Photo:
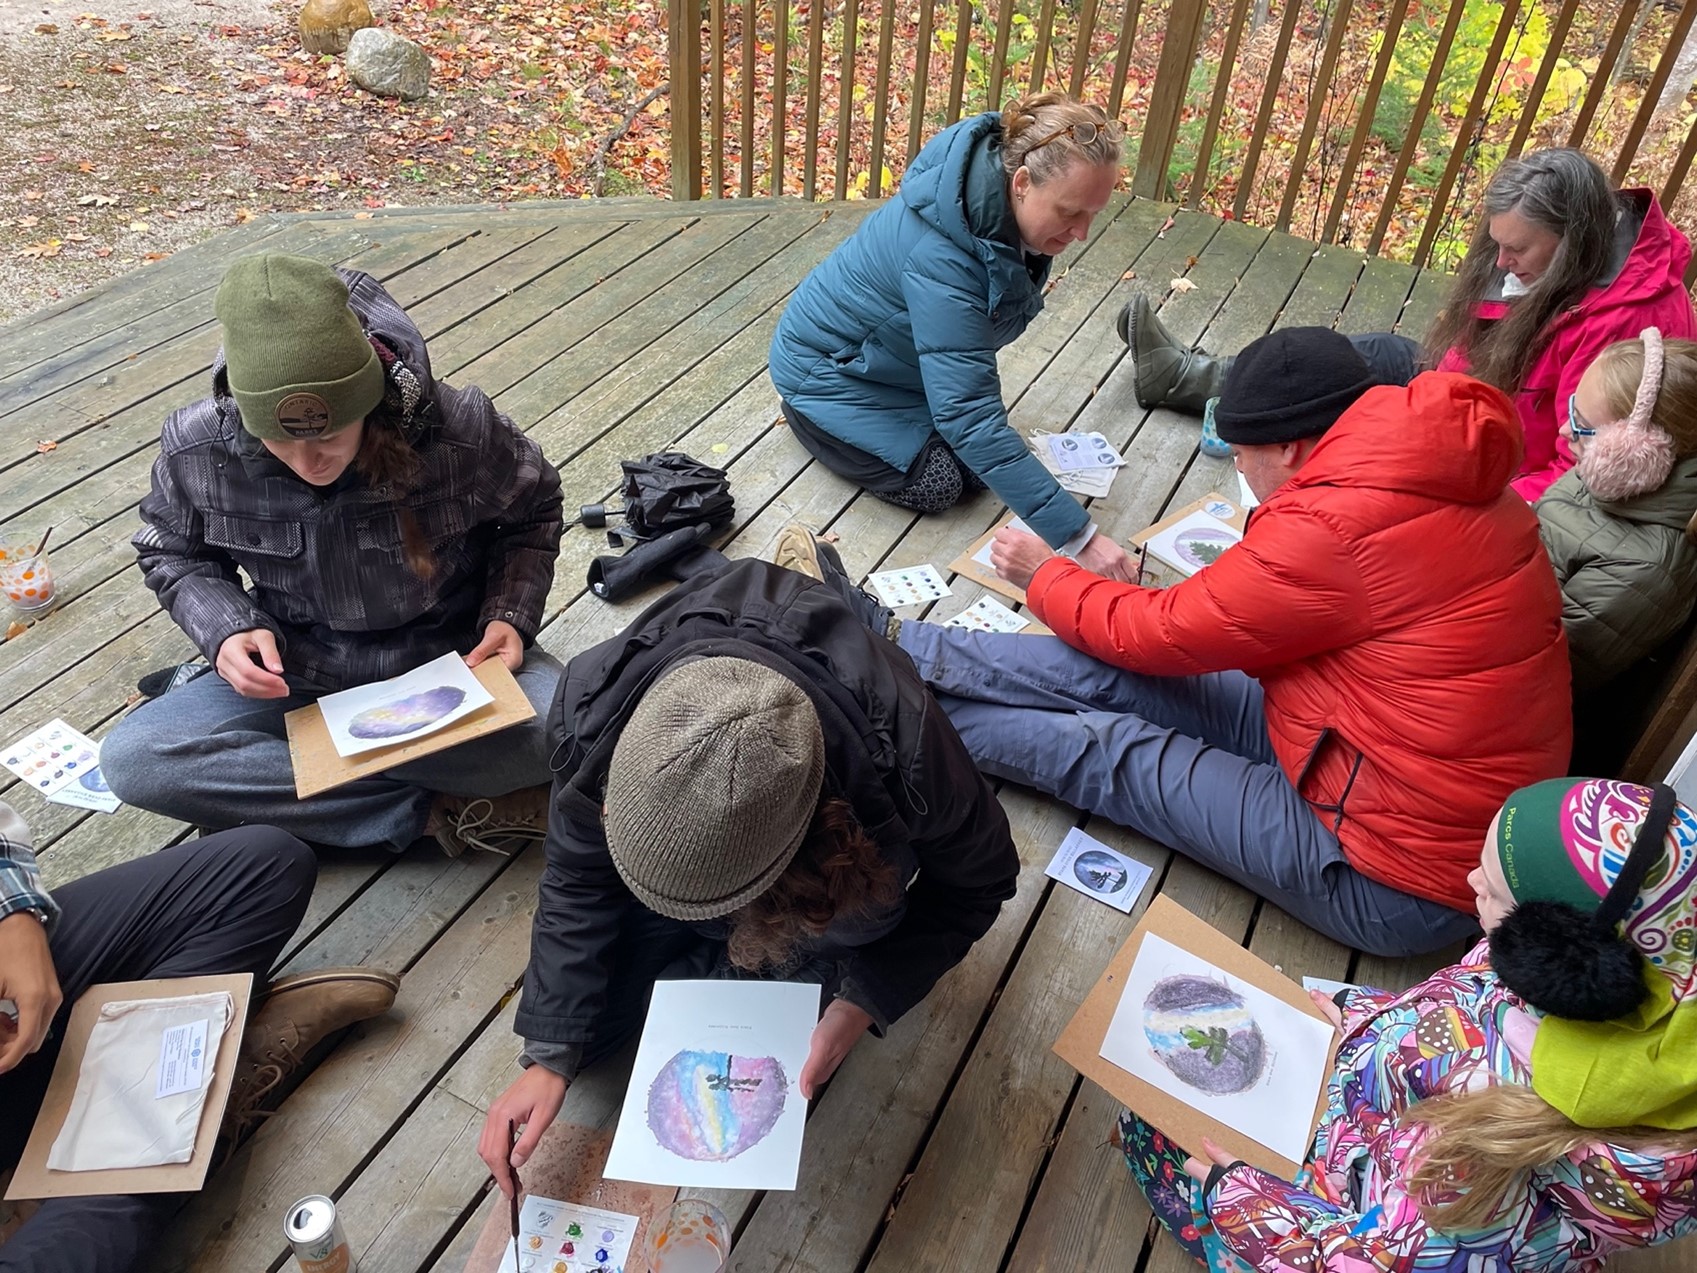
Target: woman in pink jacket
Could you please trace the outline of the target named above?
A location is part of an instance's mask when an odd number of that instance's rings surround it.
[[[1559,433],[1570,397],[1584,371],[1603,349],[1655,325],[1669,338],[1697,337],[1697,320],[1683,277],[1692,252],[1687,236],[1668,221],[1649,189],[1611,190],[1603,169],[1579,150],[1553,147],[1503,162],[1484,191],[1482,215],[1445,304],[1422,346],[1405,336],[1375,332],[1351,338],[1384,383],[1406,383],[1423,368],[1467,372],[1507,392],[1516,402],[1526,443],[1521,471],[1511,485],[1530,503],[1574,464],[1574,454]],[[1218,394],[1230,357],[1212,357],[1176,344],[1140,296],[1121,313],[1120,330],[1137,359],[1134,386],[1139,404],[1202,411],[1208,398]]]

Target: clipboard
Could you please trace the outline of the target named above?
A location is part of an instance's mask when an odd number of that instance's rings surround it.
[[[245,1030],[253,986],[252,973],[98,984],[86,990],[72,1008],[60,1052],[30,1136],[5,1197],[19,1199],[198,1191],[205,1182],[234,1078],[236,1060]],[[89,1039],[101,1008],[113,1001],[168,998],[216,992],[229,992],[233,1001],[232,1018],[219,1043],[191,1158],[186,1162],[133,1168],[70,1172],[49,1170],[46,1160],[69,1112]]]
[[[1051,1049],[1074,1068],[1193,1154],[1200,1154],[1204,1135],[1236,1157],[1288,1180],[1294,1179],[1302,1164],[1282,1156],[1229,1125],[1212,1118],[1108,1061],[1099,1053],[1145,934],[1153,933],[1217,966],[1223,971],[1316,1018],[1324,1019],[1302,987],[1165,896],[1156,897]],[[1309,1128],[1309,1144],[1325,1107],[1326,1085],[1323,1081],[1316,1095]],[[1340,1038],[1334,1030],[1326,1059],[1326,1074],[1332,1071]]]
[[[1249,513],[1238,501],[1216,492],[1210,493],[1177,509],[1132,537],[1129,551],[1135,551],[1164,530],[1194,513],[1203,511],[1233,527],[1242,535],[1246,530]],[[1144,565],[1143,581],[1146,586],[1167,587],[1182,581],[1188,577],[1153,555],[1147,555]]]
[[[534,718],[536,711],[501,658],[490,657],[473,669],[473,675],[495,699],[443,729],[413,740],[343,758],[337,753],[320,709],[316,703],[288,712],[284,717],[298,798],[304,799],[363,777],[377,775],[404,763]]]
[[[949,564],[949,570],[1005,597],[1020,605],[1027,604],[1024,591],[1002,579],[993,569],[973,559],[994,537],[997,532],[1015,520],[1014,514],[1009,510],[989,529],[971,543],[964,552]]]

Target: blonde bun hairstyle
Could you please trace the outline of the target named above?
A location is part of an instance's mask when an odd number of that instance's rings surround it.
[[[1040,185],[1068,170],[1075,162],[1118,167],[1121,161],[1122,137],[1108,138],[1109,116],[1098,106],[1080,102],[1063,92],[1053,91],[1011,99],[1001,111],[1002,164],[1009,179],[1023,166],[1028,170],[1033,184]],[[1086,122],[1100,129],[1088,144],[1082,144],[1066,129]]]

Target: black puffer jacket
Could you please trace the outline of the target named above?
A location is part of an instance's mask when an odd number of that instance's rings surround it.
[[[916,1004],[989,928],[1015,887],[1020,864],[1003,810],[909,660],[896,645],[868,632],[830,589],[797,573],[760,561],[739,560],[714,573],[692,579],[658,601],[617,636],[576,656],[567,667],[549,724],[556,777],[532,951],[515,1028],[554,1069],[561,1047],[590,1040],[605,1003],[615,939],[627,917],[640,907],[617,873],[606,845],[601,814],[608,765],[621,730],[644,691],[679,658],[730,656],[754,659],[791,678],[810,696],[823,724],[827,759],[826,791],[848,800],[865,830],[909,883],[893,914],[857,920],[865,944],[852,940],[841,993],[885,1026]]]

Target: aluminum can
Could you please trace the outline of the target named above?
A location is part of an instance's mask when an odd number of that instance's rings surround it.
[[[284,1221],[284,1236],[289,1243],[302,1273],[358,1273],[339,1219],[334,1201],[323,1194],[305,1197],[289,1208]]]

